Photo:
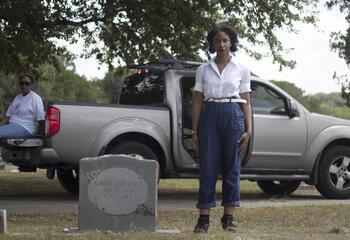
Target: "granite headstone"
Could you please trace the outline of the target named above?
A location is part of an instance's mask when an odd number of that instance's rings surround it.
[[[0,234],[6,234],[7,232],[7,211],[3,209],[1,210],[0,211]]]
[[[96,230],[127,231],[134,228],[150,231],[155,231],[156,224],[157,202],[157,195],[158,163],[154,160],[146,160],[133,157],[129,155],[107,155],[99,157],[80,159],[80,177],[79,210],[79,231]]]

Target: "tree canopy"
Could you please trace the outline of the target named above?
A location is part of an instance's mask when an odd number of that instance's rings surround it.
[[[43,63],[57,63],[56,56],[62,56],[69,57],[69,53],[57,40],[63,40],[73,43],[82,38],[86,57],[94,56],[99,60],[110,65],[115,62],[128,64],[150,60],[160,57],[173,57],[194,60],[200,60],[200,51],[206,48],[205,33],[216,23],[225,22],[235,27],[241,38],[255,46],[267,45],[273,58],[281,66],[293,66],[295,62],[284,57],[284,47],[275,34],[278,29],[294,31],[293,26],[298,22],[315,23],[315,13],[307,9],[318,2],[313,0],[272,0],[268,1],[254,0],[196,0],[146,0],[89,0],[85,1],[75,0],[3,0],[0,5],[0,72],[9,73],[32,70]],[[259,59],[262,54],[246,47],[247,52]]]
[[[333,32],[331,36],[332,37],[331,42],[331,49],[332,49],[338,52],[340,58],[344,59],[350,69],[350,0],[330,0],[326,3],[329,9],[333,8],[338,7],[340,11],[345,15],[345,18],[348,23],[347,30],[344,32]],[[335,72],[333,77],[341,86],[341,97],[346,100],[346,105],[350,108],[350,73],[339,73],[341,74]]]
[[[340,57],[344,59],[347,65],[350,65],[350,1],[346,0],[331,0],[326,2],[327,6],[331,9],[337,6],[338,6],[340,11],[344,14],[345,14],[345,18],[348,23],[347,29],[344,33],[340,32],[334,32],[332,33],[332,37],[331,48],[334,50],[338,51]]]
[[[57,67],[50,64],[43,64],[37,68],[37,77],[41,81],[35,81],[32,89],[41,96],[46,106],[49,101],[66,101],[71,102],[110,103],[111,101],[105,92],[105,90],[102,85],[106,80],[96,81],[88,81],[86,78],[75,73],[74,69],[70,69],[70,66],[64,65],[61,61]],[[7,76],[3,74],[0,74],[0,116],[5,114],[9,105],[13,100],[15,96],[19,93],[18,78],[12,75]]]
[[[272,80],[272,82],[287,92],[299,102],[307,109],[311,112],[314,112],[329,115],[346,119],[350,119],[350,110],[346,107],[346,103],[338,93],[330,93],[328,94],[324,93],[320,93],[312,95],[306,95],[303,90],[299,88],[292,83],[284,81],[278,81]]]

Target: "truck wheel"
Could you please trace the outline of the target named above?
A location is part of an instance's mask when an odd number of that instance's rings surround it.
[[[146,145],[142,143],[136,142],[123,142],[119,144],[118,144],[109,150],[108,153],[115,154],[131,154],[129,155],[144,157],[142,158],[146,159],[158,160],[158,158],[154,151],[149,147]]]
[[[141,157],[145,159],[155,160],[159,162],[158,156],[157,155],[153,150],[153,149],[143,143],[135,142],[129,141],[131,142],[123,142],[111,148],[108,152],[110,154],[127,154],[138,157],[137,156]],[[159,182],[160,174],[160,167],[159,165],[158,180]]]
[[[318,171],[318,180],[315,186],[320,193],[324,196],[328,198],[335,199],[346,199],[350,198],[350,147],[342,145],[332,147],[326,151],[324,155],[322,156]]]
[[[300,183],[300,181],[267,181],[263,180],[265,181],[257,181],[257,184],[263,192],[269,195],[273,195],[286,196],[292,193],[299,187]]]
[[[79,193],[79,170],[77,169],[65,169],[63,170],[57,170],[57,177],[62,187],[69,192],[75,194],[73,195],[78,195]]]

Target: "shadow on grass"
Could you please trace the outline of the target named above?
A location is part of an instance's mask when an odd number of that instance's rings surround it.
[[[46,171],[41,170],[36,173],[16,173],[8,171],[0,171],[0,199],[22,198],[41,199],[46,200],[50,199],[57,200],[78,200],[78,196],[69,193],[64,190],[56,178],[52,180],[46,179]],[[198,180],[194,179],[167,179],[165,180],[161,180],[158,186],[158,196],[159,200],[182,200],[192,200],[196,201],[198,194]],[[254,200],[287,199],[293,200],[306,199],[316,199],[318,200],[323,199],[313,187],[301,187],[293,195],[279,197],[265,194],[257,187],[256,183],[247,181],[241,181],[241,200]],[[216,192],[217,199],[221,199],[221,181],[218,181]]]

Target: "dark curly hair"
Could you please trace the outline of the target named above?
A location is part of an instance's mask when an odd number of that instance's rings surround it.
[[[231,44],[230,50],[231,52],[235,52],[237,51],[238,37],[236,31],[231,27],[227,25],[218,25],[216,26],[208,32],[207,36],[207,40],[209,44],[209,52],[211,53],[215,53],[215,50],[213,44],[213,40],[215,35],[219,32],[224,32],[229,36]]]
[[[35,81],[33,76],[28,74],[23,74],[19,76],[18,79],[19,81],[26,77],[29,78],[29,79],[33,85],[34,81]]]

